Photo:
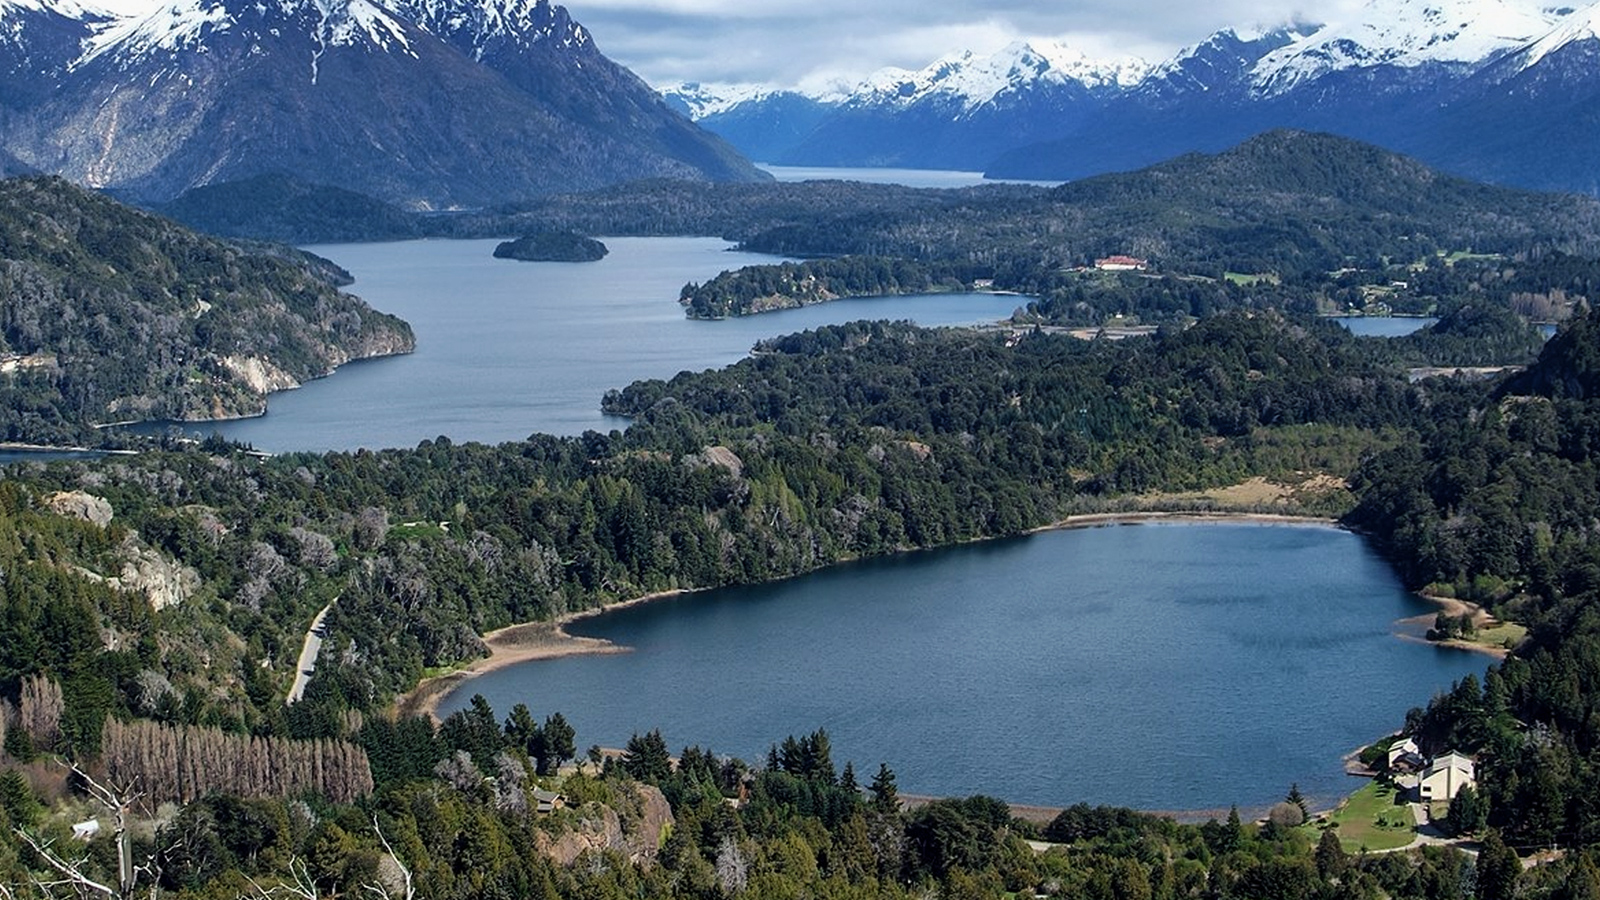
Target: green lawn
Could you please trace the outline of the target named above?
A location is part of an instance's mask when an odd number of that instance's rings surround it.
[[[1259,283],[1267,283],[1275,285],[1281,283],[1278,275],[1274,273],[1248,273],[1226,272],[1223,277],[1228,282],[1243,286],[1252,286]]]
[[[1341,842],[1346,852],[1357,852],[1363,848],[1370,850],[1386,850],[1404,846],[1414,839],[1414,820],[1408,807],[1395,804],[1395,789],[1391,786],[1374,781],[1347,797],[1328,817],[1329,822],[1336,823]],[[1307,827],[1319,827],[1314,824]]]
[[[1515,623],[1501,623],[1490,628],[1479,630],[1471,640],[1490,647],[1513,649],[1524,640],[1527,633],[1526,627]]]
[[[1446,262],[1451,265],[1464,260],[1492,260],[1501,258],[1502,254],[1484,253],[1476,253],[1468,251],[1456,251],[1444,256]]]

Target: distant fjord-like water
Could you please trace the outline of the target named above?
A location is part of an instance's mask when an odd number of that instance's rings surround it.
[[[1025,298],[984,294],[953,294],[849,300],[722,321],[690,321],[676,300],[684,283],[707,281],[722,271],[781,259],[773,256],[728,252],[728,242],[705,238],[603,238],[611,254],[594,263],[530,263],[492,258],[495,240],[442,240],[315,246],[307,248],[347,268],[357,279],[349,289],[377,309],[405,318],[416,330],[417,348],[414,354],[350,364],[330,377],[270,397],[268,415],[255,419],[191,425],[188,430],[201,436],[217,433],[271,452],[406,448],[437,437],[491,443],[521,440],[534,433],[569,435],[627,427],[627,420],[603,415],[598,407],[605,392],[644,378],[663,378],[736,363],[761,339],[858,319],[907,319],[929,326],[992,321],[1007,317]],[[161,431],[160,423],[140,430]]]
[[[1483,673],[1486,657],[1397,637],[1399,619],[1431,614],[1432,607],[1403,590],[1388,567],[1358,536],[1327,526],[1185,523],[1070,530],[845,565],[788,581],[681,596],[576,622],[569,630],[634,648],[632,653],[528,662],[471,679],[445,700],[445,714],[482,692],[502,716],[521,701],[541,717],[560,710],[576,728],[579,746],[623,746],[631,734],[660,727],[674,753],[691,742],[758,762],[783,736],[827,728],[838,765],[851,759],[863,781],[885,761],[896,771],[902,792],[954,796],[984,793],[1014,802],[1062,806],[1081,801],[1163,810],[1258,808],[1279,800],[1293,783],[1322,803],[1359,786],[1342,771],[1341,755],[1399,727],[1407,710],[1469,673]]]

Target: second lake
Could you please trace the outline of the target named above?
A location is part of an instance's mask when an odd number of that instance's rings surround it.
[[[772,743],[822,727],[830,733],[836,765],[852,760],[863,783],[886,761],[906,793],[952,796],[984,793],[1014,802],[1063,807],[1079,801],[1161,810],[1260,808],[1281,798],[1292,783],[1325,804],[1359,785],[1343,772],[1342,755],[1401,726],[1406,710],[1488,664],[1485,657],[1396,636],[1421,629],[1398,620],[1431,614],[1433,607],[1403,590],[1386,564],[1358,536],[1328,527],[1242,524],[1147,524],[1063,531],[845,565],[789,581],[685,595],[577,621],[568,630],[633,648],[631,653],[534,661],[473,677],[445,699],[441,715],[463,707],[479,692],[504,716],[519,701],[541,717],[560,710],[577,729],[578,746],[622,747],[632,734],[660,728],[674,754],[691,742],[759,763]]]

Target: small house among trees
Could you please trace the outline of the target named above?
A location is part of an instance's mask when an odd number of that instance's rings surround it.
[[[1421,768],[1425,762],[1419,747],[1413,738],[1407,737],[1392,744],[1387,751],[1386,767],[1389,772],[1414,772]]]
[[[1423,801],[1453,800],[1464,787],[1476,785],[1474,760],[1470,757],[1451,751],[1434,759],[1422,773],[1417,786],[1418,798]]]
[[[1095,260],[1095,268],[1104,271],[1142,271],[1148,268],[1148,260],[1124,255],[1113,255]]]

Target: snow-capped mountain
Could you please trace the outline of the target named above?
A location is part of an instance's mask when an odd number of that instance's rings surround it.
[[[702,123],[757,160],[825,165],[885,165],[971,168],[974,160],[985,160],[1017,140],[1043,140],[1060,133],[1087,110],[1138,83],[1148,71],[1147,63],[1131,58],[1097,60],[1055,41],[1016,42],[991,55],[960,53],[942,58],[918,71],[884,68],[850,89],[807,94],[749,86],[679,86],[668,95]]]
[[[1518,72],[1526,71],[1539,65],[1547,59],[1594,42],[1600,42],[1600,4],[1596,4],[1573,12],[1560,19],[1545,33],[1526,44],[1497,64],[1497,68],[1504,69],[1508,65]]]
[[[1577,10],[1537,6],[1538,0],[1373,0],[1338,22],[1267,29],[1224,29],[1157,64],[1095,61],[1044,42],[1017,44],[987,58],[960,52],[915,72],[891,69],[877,74],[844,96],[825,99],[766,89],[708,92],[684,104],[704,125],[763,161],[797,165],[892,165],[983,170],[1000,177],[1067,179],[1143,166],[1190,151],[1214,152],[1274,127],[1329,131],[1403,151],[1461,174],[1525,186],[1600,192],[1600,4]]]
[[[0,81],[6,88],[0,95],[0,108],[21,108],[37,103],[55,87],[60,60],[72,57],[101,24],[109,19],[109,15],[65,0],[0,0]]]
[[[991,55],[981,56],[968,52],[945,57],[917,72],[890,68],[877,72],[856,89],[844,104],[865,107],[909,108],[930,102],[968,113],[1010,94],[1060,88],[1091,92],[1106,89],[1118,89],[1137,84],[1150,68],[1143,61],[1132,58],[1107,61],[1097,61],[1058,42],[1016,42]]]
[[[1215,33],[1202,42],[1183,49],[1169,59],[1151,68],[1147,76],[1130,89],[1153,102],[1180,102],[1192,96],[1225,93],[1236,90],[1246,82],[1246,77],[1266,56],[1303,38],[1320,27],[1298,25],[1263,31],[1225,29]]]
[[[183,68],[185,55],[208,52],[222,44],[247,48],[252,55],[268,54],[278,42],[306,39],[322,50],[335,47],[364,47],[378,51],[411,54],[411,25],[390,12],[365,0],[322,2],[318,0],[276,0],[254,3],[231,3],[226,0],[169,0],[144,15],[111,21],[89,40],[82,55],[68,66],[73,70],[102,62],[125,70],[157,62]],[[310,69],[313,82],[316,74],[315,55]]]
[[[675,114],[636,77],[604,57],[581,26],[548,0],[399,0],[167,0],[142,15],[114,19],[66,18],[83,24],[74,39],[49,45],[27,41],[44,82],[0,129],[0,148],[29,165],[97,187],[111,187],[149,199],[164,199],[194,186],[276,172],[418,206],[479,205],[539,193],[648,177],[747,179],[764,177],[723,142]],[[15,76],[0,81],[0,97],[12,98]],[[0,0],[10,5],[41,0]]]
[[[1560,19],[1555,14],[1502,0],[1370,0],[1351,21],[1328,24],[1261,58],[1251,73],[1253,88],[1264,95],[1280,95],[1336,72],[1385,66],[1407,69],[1435,65],[1469,69],[1547,32]]]

